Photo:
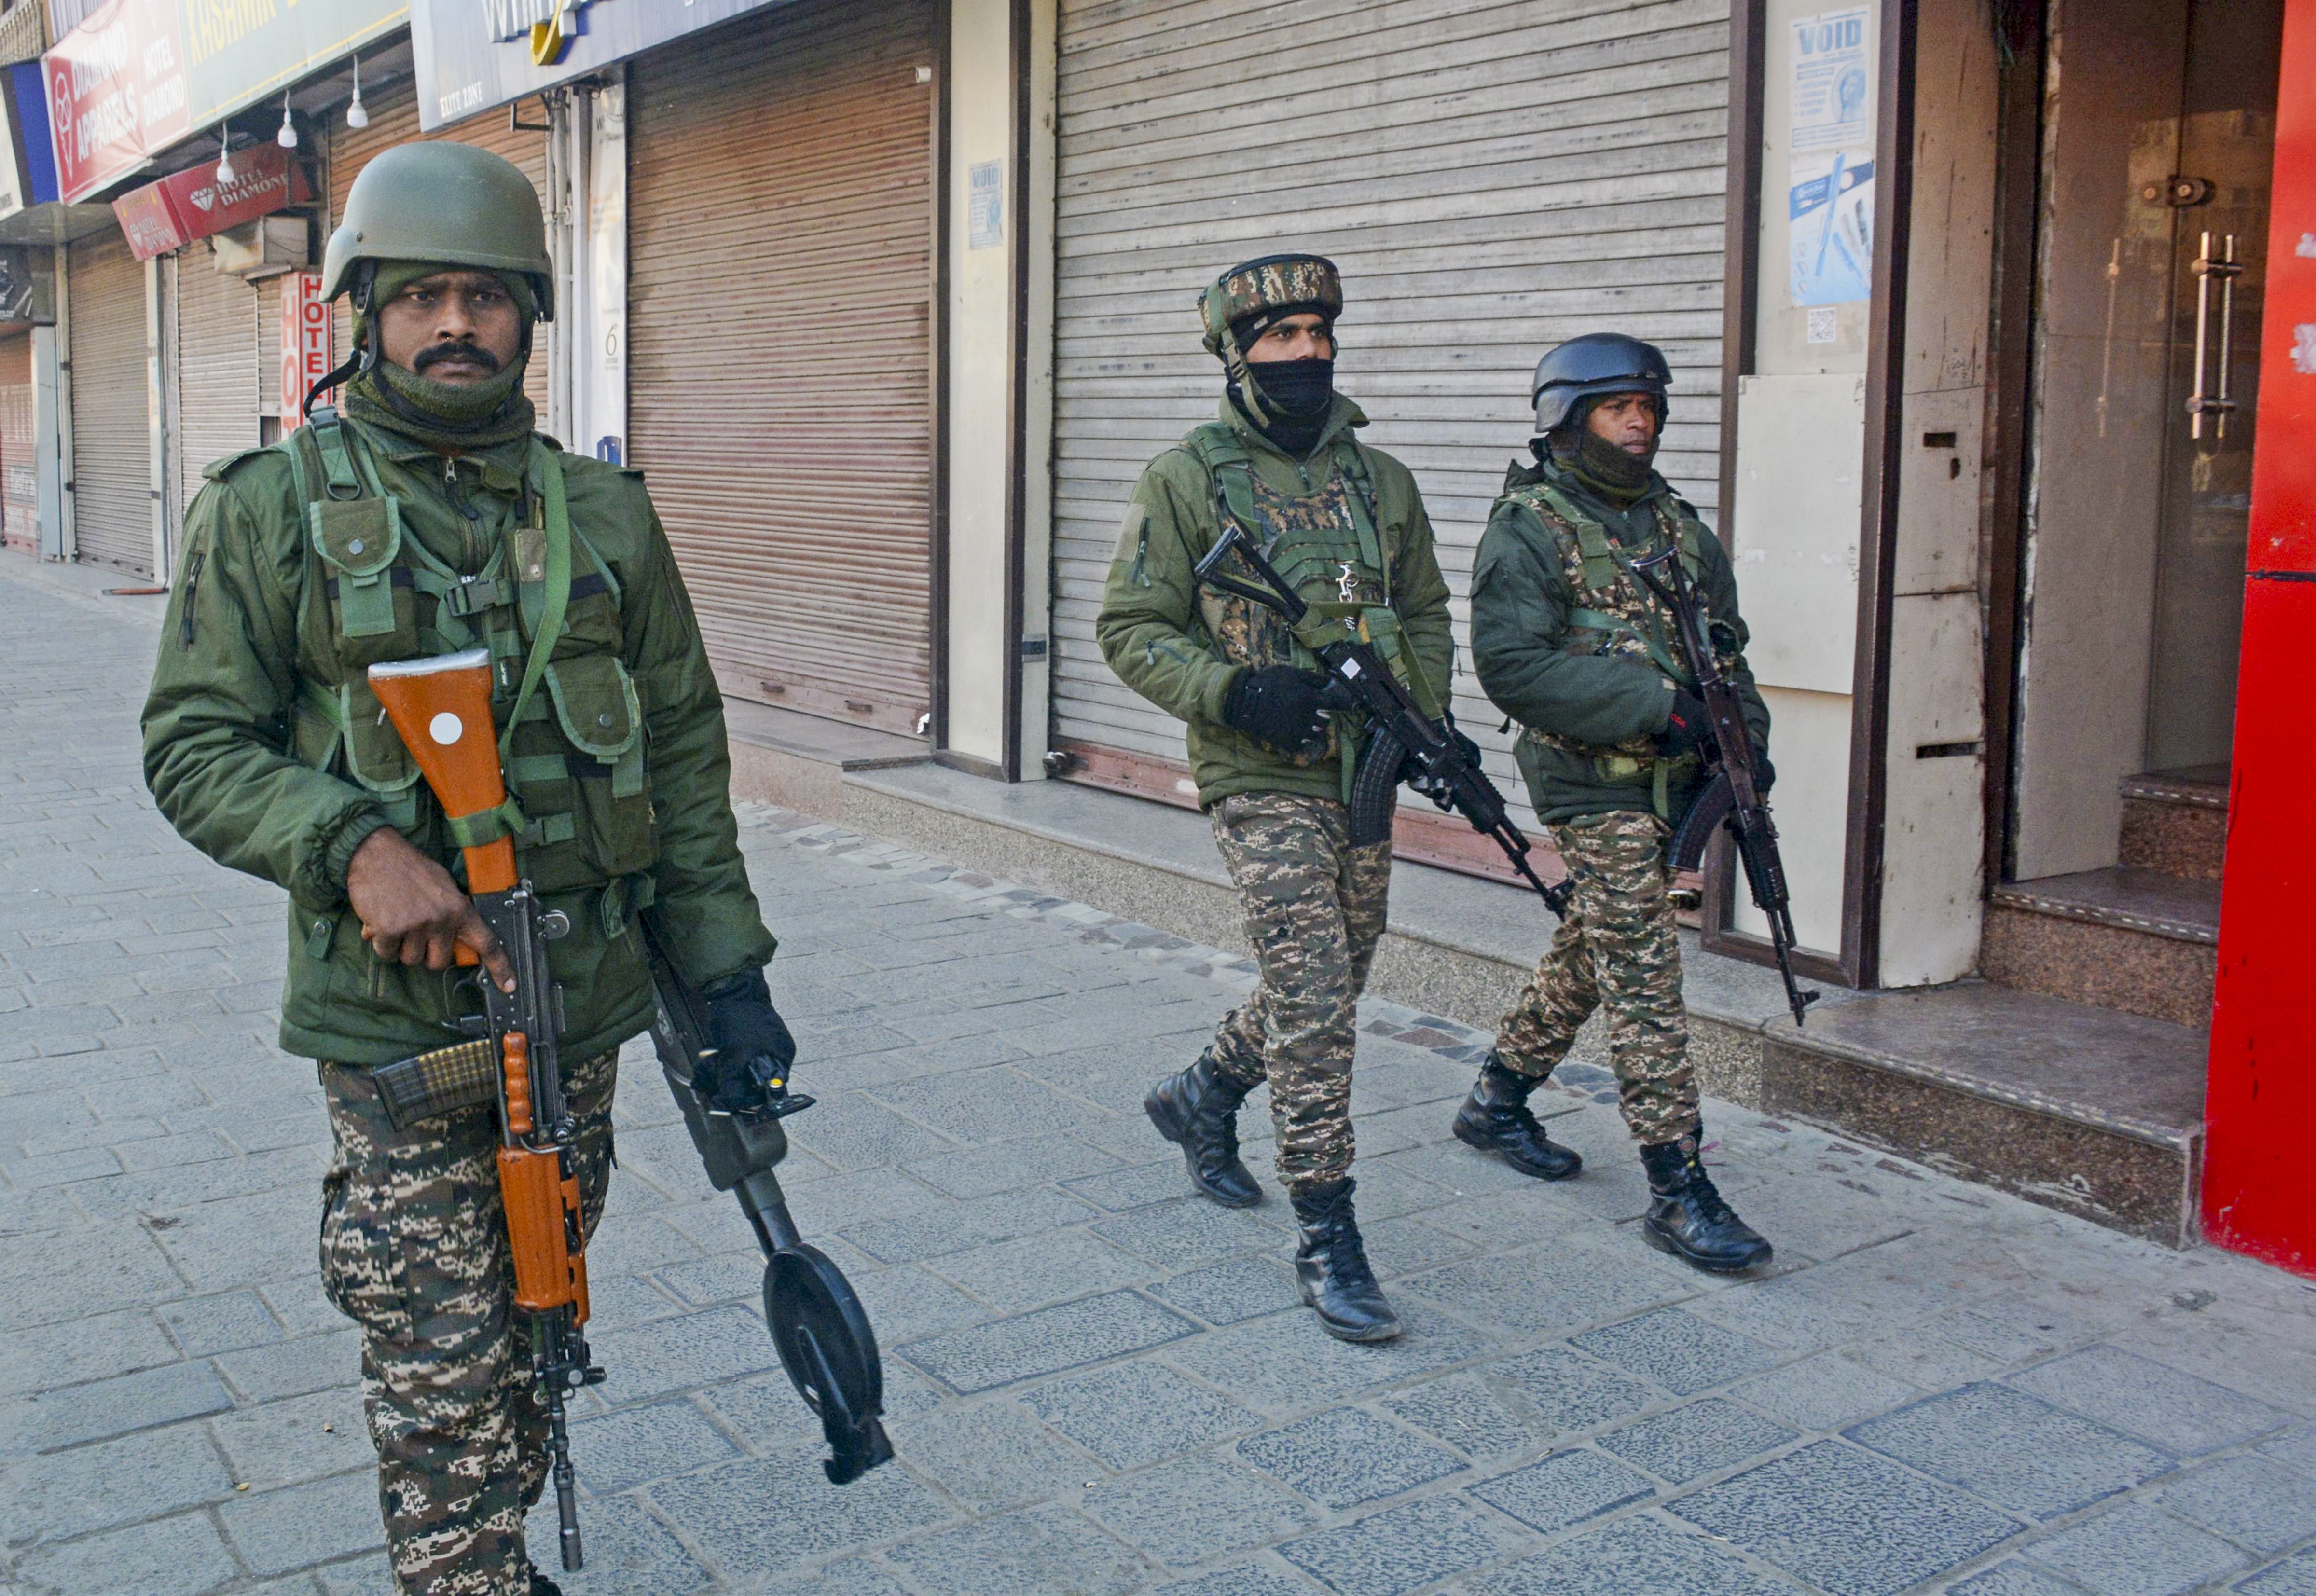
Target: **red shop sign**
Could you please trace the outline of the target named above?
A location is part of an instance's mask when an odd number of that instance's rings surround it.
[[[108,0],[42,57],[61,199],[75,203],[135,170],[156,152],[187,135],[191,126],[179,6],[171,0]]]
[[[216,163],[208,161],[131,192],[114,202],[115,214],[138,259],[147,259],[313,198],[303,165],[277,145],[263,144],[238,153],[234,159],[235,177],[231,183],[218,183]]]

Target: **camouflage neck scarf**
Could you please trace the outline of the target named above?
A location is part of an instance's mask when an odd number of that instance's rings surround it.
[[[1618,509],[1626,508],[1646,495],[1652,486],[1654,443],[1645,455],[1635,456],[1581,426],[1563,429],[1548,438],[1549,449],[1554,461],[1588,490]]]
[[[489,447],[528,436],[535,428],[535,409],[521,388],[528,356],[517,358],[485,381],[467,386],[434,381],[383,361],[357,377],[346,388],[345,410],[353,418],[447,453]]]

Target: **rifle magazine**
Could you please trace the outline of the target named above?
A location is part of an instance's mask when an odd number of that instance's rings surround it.
[[[477,1039],[371,1068],[370,1074],[391,1124],[398,1131],[407,1130],[419,1121],[442,1118],[458,1111],[494,1102],[497,1095],[498,1066],[495,1044],[488,1039]]]

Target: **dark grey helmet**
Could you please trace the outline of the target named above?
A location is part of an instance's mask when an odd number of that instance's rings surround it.
[[[1667,415],[1667,392],[1672,378],[1665,355],[1656,346],[1620,334],[1600,333],[1582,334],[1551,350],[1537,364],[1532,388],[1538,434],[1548,433],[1582,416],[1584,400],[1616,394],[1643,391],[1654,397],[1660,425]]]

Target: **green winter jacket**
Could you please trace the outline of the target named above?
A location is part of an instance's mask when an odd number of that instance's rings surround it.
[[[1666,728],[1674,694],[1678,653],[1669,617],[1614,557],[1646,558],[1679,535],[1692,579],[1705,596],[1720,667],[1739,691],[1755,742],[1766,748],[1769,718],[1742,655],[1750,635],[1739,611],[1734,573],[1719,542],[1659,476],[1634,505],[1619,511],[1549,459],[1538,466],[1514,465],[1478,546],[1472,581],[1472,666],[1489,699],[1523,728],[1515,751],[1536,811],[1545,823],[1627,809],[1654,810],[1677,823],[1702,785],[1694,755],[1661,768],[1653,739]],[[1611,554],[1588,561],[1580,531],[1585,521],[1601,529]],[[1576,515],[1565,518],[1552,507],[1554,498]]]
[[[1126,685],[1188,724],[1188,747],[1202,807],[1235,793],[1269,790],[1343,799],[1358,746],[1355,736],[1333,738],[1323,754],[1299,757],[1281,754],[1227,727],[1221,708],[1235,678],[1249,663],[1290,663],[1315,668],[1316,657],[1245,603],[1201,590],[1194,568],[1222,532],[1217,483],[1195,446],[1198,432],[1145,469],[1127,507],[1095,632],[1105,658]],[[1273,561],[1314,605],[1350,596],[1367,616],[1370,637],[1422,701],[1446,705],[1454,663],[1448,593],[1420,493],[1404,465],[1351,439],[1367,420],[1356,405],[1339,396],[1320,442],[1299,462],[1276,447],[1225,397],[1220,406],[1221,436],[1251,463],[1257,495],[1290,530],[1273,549]],[[1371,491],[1382,569],[1361,560],[1350,497]],[[1353,450],[1368,486],[1345,481],[1342,454]]]
[[[398,516],[400,557],[386,570],[347,575],[381,539],[339,538],[324,562],[326,527],[311,536],[289,452],[294,441],[215,463],[187,515],[183,549],[143,720],[145,775],[160,809],[183,836],[215,860],[287,888],[290,934],[280,1039],[290,1053],[355,1065],[379,1065],[456,1039],[455,1021],[481,1007],[463,972],[433,973],[374,959],[346,901],[345,873],[352,851],[375,830],[392,823],[463,880],[463,865],[439,809],[366,691],[366,663],[465,643],[427,583],[482,577],[459,602],[498,594],[495,609],[473,605],[468,626],[494,628],[503,722],[539,613],[541,460],[524,440],[450,459],[393,434],[344,422]],[[524,715],[512,767],[515,794],[535,818],[517,842],[518,867],[573,923],[550,954],[565,1002],[564,1056],[583,1058],[646,1030],[654,1006],[633,916],[648,902],[687,976],[700,983],[764,964],[774,952],[737,849],[721,701],[673,553],[637,473],[560,454],[577,575],[549,674]],[[352,598],[366,581],[376,609],[357,623]]]

